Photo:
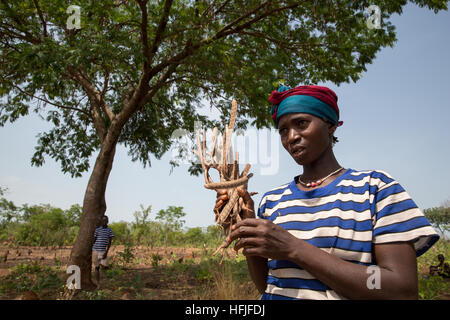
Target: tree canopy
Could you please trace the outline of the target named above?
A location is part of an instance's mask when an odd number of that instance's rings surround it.
[[[450,230],[450,206],[448,205],[444,205],[442,206],[429,208],[424,210],[424,213],[431,224],[437,228],[441,233],[444,238],[447,238],[447,234]]]
[[[77,177],[89,169],[89,157],[100,148],[109,131],[120,131],[118,143],[125,145],[132,159],[150,165],[152,156],[159,158],[172,146],[171,133],[176,129],[182,128],[192,131],[196,119],[207,125],[219,125],[198,114],[199,108],[205,100],[220,111],[225,119],[228,115],[228,104],[232,96],[239,101],[240,126],[252,124],[259,128],[270,126],[267,99],[277,80],[282,79],[291,84],[310,84],[322,81],[343,82],[356,81],[382,47],[393,46],[396,40],[394,27],[388,19],[393,13],[400,13],[407,0],[363,1],[237,1],[189,0],[71,1],[70,5],[79,7],[79,29],[70,24],[74,18],[67,1],[54,0],[1,1],[0,6],[0,126],[34,112],[53,125],[50,130],[39,135],[32,165],[41,166],[47,155],[60,162],[62,171]],[[381,8],[381,29],[367,28],[368,6],[374,4]],[[447,1],[411,1],[437,11],[447,8]]]

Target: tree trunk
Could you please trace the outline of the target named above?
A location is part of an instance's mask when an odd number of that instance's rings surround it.
[[[112,168],[116,147],[117,139],[103,141],[102,147],[96,161],[87,186],[83,203],[83,212],[81,218],[80,228],[74,245],[71,252],[69,265],[75,265],[80,268],[81,284],[81,289],[86,290],[90,290],[96,288],[91,279],[92,253],[92,248],[94,237],[94,232],[99,223],[101,217],[105,214],[106,208],[105,193],[108,179]]]

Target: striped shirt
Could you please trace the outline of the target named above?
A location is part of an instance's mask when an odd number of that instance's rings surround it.
[[[96,228],[94,235],[96,239],[96,240],[93,246],[93,250],[100,251],[106,251],[107,248],[109,243],[110,238],[114,237],[114,234],[111,228],[107,227],[105,228],[101,226],[101,227]]]
[[[439,238],[429,222],[401,185],[384,171],[356,171],[348,168],[345,173],[326,186],[309,191],[301,191],[297,185],[298,176],[291,182],[265,193],[258,208],[258,216],[271,221],[287,230],[293,235],[327,252],[347,261],[367,266],[375,263],[372,254],[372,244],[395,242],[413,241],[417,257],[428,250]],[[345,299],[306,271],[290,261],[268,259],[267,288],[261,299]]]

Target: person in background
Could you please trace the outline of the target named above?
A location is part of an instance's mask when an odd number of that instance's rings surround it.
[[[108,265],[107,258],[109,249],[110,249],[112,241],[114,234],[111,228],[108,227],[108,218],[105,214],[101,219],[101,225],[95,230],[94,235],[93,254],[92,252],[95,269],[95,277],[98,287],[100,282],[100,267],[107,269]]]
[[[435,266],[430,266],[429,271],[430,276],[435,274],[435,273],[444,278],[450,278],[450,264],[445,260],[445,256],[443,254],[439,254],[437,257],[439,264]]]

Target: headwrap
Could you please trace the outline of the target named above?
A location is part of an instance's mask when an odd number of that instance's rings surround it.
[[[269,99],[273,106],[271,110],[272,118],[275,124],[276,128],[278,128],[278,120],[283,115],[291,113],[306,113],[314,115],[337,126],[341,126],[343,122],[339,120],[339,109],[337,103],[338,97],[332,90],[326,87],[313,85],[298,86],[292,89],[291,87],[282,85],[278,90],[273,91]]]

